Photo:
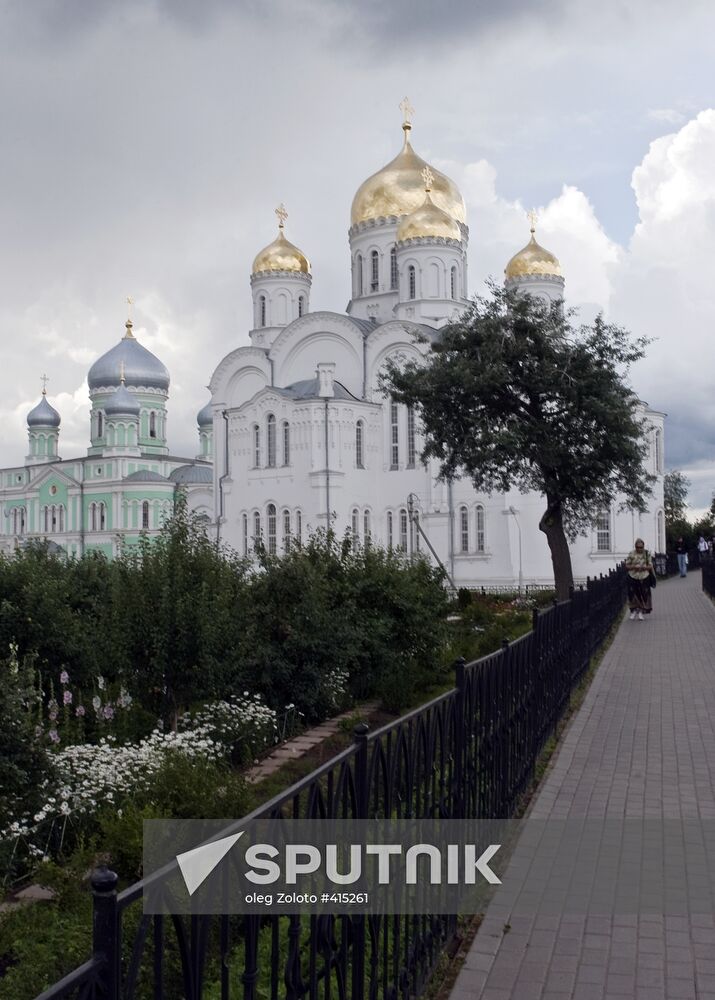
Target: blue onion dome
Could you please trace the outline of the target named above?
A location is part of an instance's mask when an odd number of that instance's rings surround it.
[[[52,427],[56,428],[60,426],[61,418],[58,412],[47,400],[44,389],[42,395],[40,402],[27,414],[27,423],[29,427]]]
[[[90,368],[88,376],[88,383],[90,390],[105,387],[120,386],[122,365],[124,366],[125,380],[129,385],[156,388],[168,391],[170,379],[168,370],[158,358],[140,344],[133,336],[131,319],[126,321],[126,333],[120,342],[99,358]]]
[[[211,400],[197,413],[197,423],[200,428],[213,425],[213,414]]]
[[[169,483],[168,479],[160,474],[152,470],[138,470],[125,477],[122,481],[132,483]]]
[[[138,419],[140,413],[140,405],[134,394],[127,390],[123,380],[104,406],[104,411],[106,416],[130,416]]]
[[[175,483],[183,485],[200,484],[211,484],[213,481],[213,472],[211,467],[207,465],[184,465],[176,468],[169,474],[169,479]]]

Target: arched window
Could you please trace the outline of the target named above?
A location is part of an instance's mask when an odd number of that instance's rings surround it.
[[[257,510],[254,514],[254,535],[253,539],[254,549],[258,549],[262,542],[261,533],[261,518],[260,514]]]
[[[248,516],[245,512],[242,516],[242,525],[243,547],[243,553],[244,557],[248,555]]]
[[[305,300],[304,296],[300,295],[298,299],[298,317],[301,318],[304,314]]]
[[[253,424],[253,448],[254,468],[260,468],[261,462],[261,451],[260,428],[258,424]]]
[[[56,532],[57,528],[57,509],[55,505],[51,505],[51,519],[50,523],[52,532]]]
[[[451,297],[454,301],[457,297],[457,269],[455,265],[451,268],[450,281],[450,285]]]
[[[356,452],[356,467],[361,469],[365,467],[364,464],[364,420],[358,420],[356,424],[355,446]]]
[[[265,295],[260,295],[258,300],[259,306],[259,327],[266,327],[266,318],[267,304]]]
[[[274,555],[277,551],[277,516],[275,504],[269,504],[267,507],[267,526],[268,548],[269,554]]]
[[[297,510],[295,516],[295,534],[296,542],[300,545],[302,542],[302,514],[300,510]]]
[[[485,509],[483,505],[477,505],[476,510],[476,550],[481,553],[485,552]]]
[[[353,508],[351,518],[351,533],[352,547],[353,553],[357,551],[359,543],[359,512],[357,508]]]
[[[390,433],[391,455],[391,469],[397,469],[399,464],[399,415],[398,404],[392,400],[390,403]]]
[[[106,525],[106,506],[104,502],[99,503],[99,530],[104,532]],[[147,510],[147,521],[146,526],[148,529],[149,508],[149,504],[145,501],[146,506]]]
[[[148,501],[144,501],[142,504],[142,530],[148,530],[150,526],[150,506]],[[103,516],[102,518],[102,528],[103,526]]]
[[[379,290],[379,253],[374,249],[371,253],[371,281],[370,288],[373,293]]]
[[[398,288],[398,276],[397,253],[396,247],[392,246],[390,253],[390,287],[393,291]]]
[[[288,421],[284,421],[282,425],[283,453],[283,465],[287,467],[290,463],[290,426]]]
[[[284,509],[283,514],[283,543],[284,549],[287,553],[290,549],[291,533],[291,518],[289,509]]]
[[[413,533],[415,548],[419,553],[420,550],[420,543],[419,520],[419,515],[416,510],[413,515]]]
[[[103,436],[104,430],[103,412],[97,412],[97,437],[100,438]]]
[[[460,551],[466,554],[469,550],[469,517],[468,508],[465,506],[461,506],[459,511],[460,523]]]
[[[157,424],[156,419],[156,412],[152,411],[149,417],[149,438],[157,438],[156,428]]]
[[[400,541],[399,546],[401,550],[406,552],[408,548],[408,515],[406,509],[402,508],[399,512],[400,524]]]
[[[655,470],[657,474],[662,473],[663,469],[662,442],[662,434],[659,429],[655,431],[654,439],[655,463]]]
[[[393,515],[391,511],[388,511],[386,516],[387,530],[387,546],[390,551],[393,547]]]
[[[65,528],[64,517],[64,511],[65,513],[64,505],[59,505],[58,510],[58,528],[59,532],[64,532]]]
[[[665,537],[664,514],[663,510],[659,510],[657,514],[657,541],[658,551],[665,552]]]
[[[411,264],[408,268],[408,297],[411,301],[416,298],[416,272],[414,266]]]
[[[596,551],[603,552],[609,552],[611,549],[611,540],[610,511],[604,509],[598,513],[595,523],[596,537]]]
[[[410,406],[407,409],[407,468],[415,468],[416,451],[415,442],[415,419],[414,408]]]
[[[273,414],[269,414],[267,418],[267,465],[270,469],[276,466],[276,419]]]
[[[363,514],[363,535],[364,543],[367,547],[371,540],[371,516],[369,510],[365,510]]]
[[[48,506],[43,506],[43,530],[46,534],[49,530],[49,510]]]
[[[24,534],[26,525],[26,511],[24,507],[21,507],[19,513],[19,519],[20,523],[19,530],[21,535]]]
[[[90,506],[90,527],[92,531],[97,531],[97,505],[93,502]]]
[[[360,297],[363,293],[363,259],[361,254],[358,254],[356,262],[357,266],[356,281],[356,295]]]

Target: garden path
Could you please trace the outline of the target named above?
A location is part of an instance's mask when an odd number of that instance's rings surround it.
[[[646,824],[690,820],[715,831],[715,606],[700,590],[700,572],[691,572],[686,579],[663,580],[654,593],[654,614],[643,622],[624,620],[597,671],[583,703],[569,725],[532,805],[526,820],[579,821],[584,829],[604,822],[646,818]],[[451,1000],[676,1000],[715,1000],[715,911],[712,906],[685,915],[641,906],[639,914],[616,907],[610,914],[590,915],[586,904],[579,914],[544,905],[564,888],[557,876],[564,856],[557,854],[553,870],[541,879],[541,896],[526,900],[525,875],[533,861],[523,832],[503,877],[506,896],[494,895],[454,986]],[[591,901],[599,881],[581,869],[577,873],[578,891]],[[701,869],[702,888],[712,889],[712,866]],[[592,868],[610,861],[602,847]],[[629,859],[620,841],[615,865]]]

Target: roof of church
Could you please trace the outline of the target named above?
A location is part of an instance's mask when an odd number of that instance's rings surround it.
[[[319,391],[319,380],[317,377],[312,379],[295,382],[279,391],[289,395],[295,400],[322,398]],[[359,399],[351,393],[339,381],[333,381],[333,388],[334,394],[332,398],[351,400]]]
[[[123,371],[126,384],[136,386],[148,386],[168,390],[170,379],[168,370],[158,358],[140,344],[133,336],[131,320],[126,323],[127,334],[116,345],[94,362],[88,373],[88,383],[90,390],[106,386],[119,386]]]
[[[56,409],[49,403],[45,394],[44,390],[40,402],[27,414],[27,423],[29,427],[39,426],[46,427],[59,427],[60,423],[60,415]]]
[[[213,412],[211,399],[198,411],[197,418],[198,427],[208,426],[213,424]]]
[[[192,465],[194,464],[177,467],[169,474],[169,479],[178,484],[211,484],[213,481],[213,476],[212,467],[205,465]]]
[[[149,483],[147,482],[158,483],[166,483],[170,482],[167,478],[152,470],[138,470],[124,477],[124,482]]]

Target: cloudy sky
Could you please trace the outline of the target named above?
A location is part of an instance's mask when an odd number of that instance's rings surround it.
[[[706,0],[605,0],[600,6],[583,0],[359,0],[0,0],[0,336],[0,464],[20,464],[26,451],[25,414],[38,398],[43,370],[49,375],[48,394],[62,415],[61,455],[84,452],[88,435],[87,368],[122,336],[128,295],[134,296],[135,333],[171,369],[170,442],[173,454],[196,454],[195,412],[206,402],[210,374],[225,352],[247,342],[250,320],[249,269],[255,252],[274,237],[274,205],[283,200],[289,210],[288,233],[313,263],[312,308],[343,310],[350,294],[347,234],[351,198],[362,180],[398,152],[401,136],[398,103],[406,93],[415,107],[413,146],[461,185],[468,206],[472,292],[490,275],[500,277],[506,261],[529,237],[525,209],[538,207],[540,241],[559,256],[566,274],[568,298],[589,319],[600,308],[611,319],[655,339],[632,379],[642,398],[667,413],[666,462],[691,477],[693,506],[706,506],[715,487],[715,97],[712,65],[715,6]]]

